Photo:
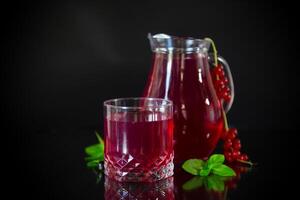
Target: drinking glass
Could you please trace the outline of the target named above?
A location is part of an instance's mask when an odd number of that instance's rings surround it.
[[[135,182],[154,182],[172,176],[174,167],[173,162],[173,108],[171,100],[156,98],[121,98],[108,100],[104,102],[104,115],[105,145],[105,160],[104,165],[105,169],[105,173],[108,177],[118,181]]]

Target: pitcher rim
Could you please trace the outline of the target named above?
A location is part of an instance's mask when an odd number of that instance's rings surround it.
[[[186,37],[171,35],[166,34],[162,33],[158,33],[153,35],[150,33],[148,33],[148,38],[150,42],[151,50],[154,52],[164,52],[162,53],[170,52],[174,52],[195,53],[207,53],[210,47],[210,42],[206,40],[192,37]]]

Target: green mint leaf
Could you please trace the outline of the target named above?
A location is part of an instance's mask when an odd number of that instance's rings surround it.
[[[198,175],[203,176],[208,176],[210,174],[211,170],[211,165],[207,164],[209,163],[207,162],[206,161],[203,167],[198,174]]]
[[[219,165],[217,165],[212,168],[212,172],[216,175],[223,176],[236,176],[236,175],[235,171],[231,168],[223,164]]]
[[[213,154],[213,155],[209,157],[208,162],[207,160],[208,165],[216,165],[223,164],[225,160],[225,158],[223,154]]]
[[[202,169],[205,163],[203,160],[197,159],[190,159],[186,161],[185,161],[182,166],[183,169],[187,172],[193,175],[198,175],[199,171],[200,170]]]
[[[95,133],[97,138],[99,142],[98,144],[91,145],[85,148],[85,153],[89,156],[85,157],[86,165],[89,168],[98,168],[101,161],[104,161],[104,142],[100,136],[96,131]]]
[[[104,153],[104,141],[103,140],[97,131],[95,131],[96,136],[101,146],[101,149]]]
[[[99,143],[104,145],[104,141],[103,140],[97,131],[95,131],[96,136],[99,142]]]
[[[210,174],[211,168],[206,167],[206,168],[201,169],[199,173],[200,176],[208,176]]]
[[[203,186],[204,181],[203,177],[195,176],[197,177],[194,177],[183,184],[182,188],[185,190],[193,190]]]
[[[90,146],[89,146],[85,148],[86,155],[87,154],[90,156],[97,156],[103,154],[103,148],[101,144],[95,144]]]
[[[102,153],[101,155],[91,156],[85,157],[85,161],[87,161],[87,162],[95,160],[104,161],[104,156]]]
[[[209,189],[215,191],[222,192],[220,191],[224,191],[225,186],[223,177],[215,175],[210,175],[212,176],[208,176],[206,180],[207,180],[206,185],[208,190]]]
[[[100,161],[98,160],[95,160],[91,161],[86,164],[88,168],[94,168],[98,167]]]

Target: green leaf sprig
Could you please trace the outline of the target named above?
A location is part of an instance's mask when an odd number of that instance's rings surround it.
[[[104,161],[104,142],[103,140],[97,132],[95,132],[97,138],[99,142],[98,144],[94,144],[89,146],[85,148],[85,152],[87,155],[87,157],[85,157],[86,165],[89,168],[95,168],[99,167],[100,162]]]
[[[182,166],[183,169],[187,172],[193,175],[202,176],[207,176],[210,174],[214,174],[220,176],[236,176],[236,174],[234,170],[224,164],[225,158],[223,154],[212,154],[207,161],[204,161],[200,159],[190,159],[184,162]]]

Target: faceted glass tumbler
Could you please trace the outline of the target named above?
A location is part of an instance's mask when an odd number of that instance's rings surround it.
[[[154,182],[172,176],[174,167],[173,162],[173,106],[171,101],[165,99],[155,98],[123,98],[104,101],[105,159],[104,165],[105,169],[105,173],[108,177],[118,181],[135,182]]]

